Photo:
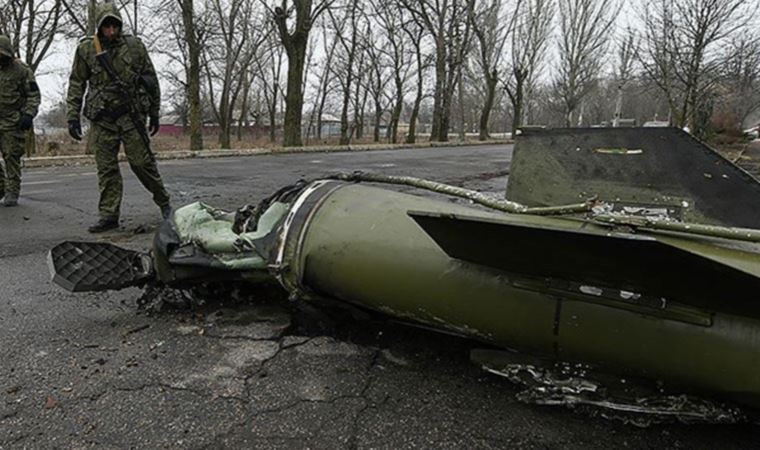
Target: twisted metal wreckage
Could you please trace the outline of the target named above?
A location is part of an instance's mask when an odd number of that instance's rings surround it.
[[[151,253],[139,253],[104,243],[65,242],[50,250],[50,263],[55,282],[71,291],[118,289],[136,285],[163,285],[180,289],[211,283],[264,283],[275,280],[297,300],[317,303],[328,298],[490,344],[492,349],[472,351],[471,358],[488,370],[529,386],[521,398],[543,404],[590,405],[646,417],[735,422],[760,405],[760,207],[760,183],[708,147],[677,129],[526,130],[517,140],[506,193],[512,201],[496,199],[474,191],[413,178],[354,173],[289,185],[257,204],[228,213],[198,202],[178,209],[157,231]],[[468,199],[479,208],[368,185],[364,182],[401,184]],[[636,390],[620,377],[657,380],[652,389]],[[700,400],[705,393],[719,402]]]

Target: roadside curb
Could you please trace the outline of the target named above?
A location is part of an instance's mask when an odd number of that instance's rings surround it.
[[[474,141],[429,142],[410,144],[367,144],[340,146],[339,145],[327,146],[279,147],[240,149],[215,149],[195,151],[185,150],[156,152],[155,157],[159,160],[165,160],[199,158],[214,158],[263,155],[271,154],[310,153],[345,152],[359,152],[385,150],[426,149],[434,147],[453,147],[487,145],[511,144],[513,140],[503,139],[496,140]],[[23,157],[23,167],[30,168],[77,165],[95,165],[94,155],[70,155],[68,156],[31,157]],[[126,161],[126,157],[122,151],[119,155],[119,161]]]

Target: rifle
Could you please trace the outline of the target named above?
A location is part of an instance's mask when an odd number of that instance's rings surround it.
[[[94,43],[96,51],[96,59],[106,72],[114,85],[118,88],[122,103],[127,106],[127,112],[130,119],[141,138],[147,150],[150,151],[150,139],[143,120],[141,120],[141,116],[136,104],[129,92],[129,85],[119,76],[114,67],[111,60],[111,55],[103,49],[96,33],[94,39]]]

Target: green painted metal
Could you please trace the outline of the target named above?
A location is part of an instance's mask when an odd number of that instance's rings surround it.
[[[523,342],[527,348],[537,351],[551,351],[555,302],[536,293],[510,296],[509,279],[496,271],[483,269],[449,258],[407,215],[407,211],[421,209],[442,212],[465,212],[473,209],[360,185],[345,185],[330,194],[300,231],[300,238],[291,237],[289,241],[303,243],[285,264],[290,270],[286,277],[305,291],[359,304],[403,319],[407,319],[500,344]],[[485,217],[497,217],[493,212],[478,212]]]
[[[307,210],[297,211],[305,219],[288,232],[278,272],[286,287],[306,298],[328,297],[356,304],[405,320],[424,324],[509,348],[565,360],[584,362],[621,374],[662,379],[673,387],[718,393],[725,398],[756,407],[760,406],[760,320],[672,302],[630,302],[595,287],[523,276],[449,257],[407,213],[412,211],[473,217],[489,221],[510,221],[528,226],[580,230],[606,236],[610,228],[581,221],[550,217],[494,213],[361,185],[324,186],[322,195]],[[746,259],[742,263],[754,274],[760,266],[760,254],[725,246],[716,251],[714,260],[727,263],[739,254]],[[669,244],[710,257],[710,244],[701,236],[662,236]],[[714,298],[716,304],[732,299]]]
[[[676,389],[714,394],[758,409],[760,403],[760,243],[739,239],[722,229],[654,229],[597,221],[593,212],[584,217],[495,212],[359,184],[325,179],[297,188],[286,202],[268,203],[253,232],[236,233],[235,215],[198,203],[181,208],[157,233],[154,248],[154,265],[158,280],[176,287],[237,280],[261,284],[278,280],[296,300],[315,301],[327,298],[378,311],[395,318],[476,339],[486,343],[556,360],[585,363],[622,376],[657,378]]]
[[[597,195],[600,201],[612,204],[617,212],[627,207],[660,207],[668,210],[670,216],[688,222],[760,229],[760,208],[752,207],[760,196],[760,182],[699,140],[676,128],[599,128],[595,129],[568,129],[526,130],[517,138],[510,169],[507,188],[507,199],[529,206],[547,206],[577,203]]]

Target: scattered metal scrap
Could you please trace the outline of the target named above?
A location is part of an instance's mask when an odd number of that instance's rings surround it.
[[[508,352],[488,350],[472,350],[471,359],[486,371],[505,378],[525,389],[516,395],[521,402],[549,406],[564,406],[583,410],[588,413],[642,427],[663,423],[697,424],[701,423],[722,424],[732,424],[745,422],[749,419],[742,410],[734,405],[685,394],[669,394],[660,387],[646,388],[647,382],[640,380],[632,380],[599,373],[586,364],[548,361],[537,358],[529,358]]]

